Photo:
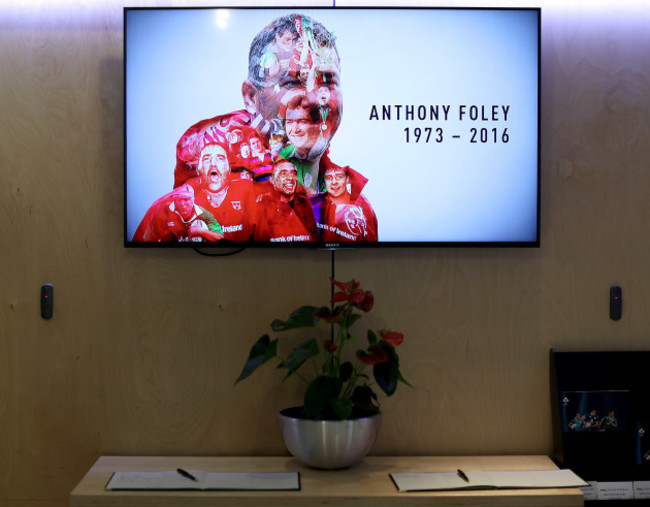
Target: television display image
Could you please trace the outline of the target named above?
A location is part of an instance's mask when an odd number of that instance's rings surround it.
[[[438,8],[124,8],[125,149],[125,246],[263,246],[359,247],[398,246],[539,246],[539,147],[540,9]]]
[[[627,428],[628,422],[629,391],[566,391],[561,393],[562,399],[562,420],[561,427],[564,432],[606,432],[623,431]]]

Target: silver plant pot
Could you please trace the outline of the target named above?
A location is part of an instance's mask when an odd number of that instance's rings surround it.
[[[348,467],[360,460],[369,452],[377,437],[381,423],[381,413],[361,418],[346,420],[315,420],[303,419],[289,415],[296,409],[286,409],[277,413],[277,419],[281,435],[289,452],[295,457],[304,463],[312,467],[322,469],[338,469]]]

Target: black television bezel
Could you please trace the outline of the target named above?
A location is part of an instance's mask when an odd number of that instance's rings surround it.
[[[123,141],[123,162],[124,166],[123,179],[123,247],[128,248],[143,248],[148,249],[171,248],[213,249],[278,248],[282,249],[293,248],[324,249],[329,250],[367,248],[500,248],[508,249],[537,248],[541,246],[541,97],[542,70],[541,7],[488,7],[482,6],[470,7],[416,6],[380,6],[374,7],[352,6],[219,6],[208,6],[133,7],[123,7]],[[535,239],[528,241],[389,241],[365,242],[327,242],[323,241],[311,242],[236,242],[225,240],[217,242],[184,243],[170,242],[133,242],[128,239],[127,206],[127,66],[127,12],[141,10],[210,10],[213,9],[260,10],[272,11],[293,9],[297,11],[302,9],[317,10],[423,10],[516,11],[532,11],[537,13],[537,125],[536,162],[537,168],[536,191],[536,210]]]

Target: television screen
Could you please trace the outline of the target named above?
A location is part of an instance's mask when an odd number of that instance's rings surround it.
[[[310,246],[323,248],[397,246],[539,246],[539,131],[540,9],[436,8],[336,8],[125,8],[125,246]]]

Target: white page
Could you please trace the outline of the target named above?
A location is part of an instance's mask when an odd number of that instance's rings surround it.
[[[456,472],[446,472],[396,473],[390,474],[399,491],[452,490],[456,489],[539,488],[580,487],[588,485],[570,470],[542,470],[540,471],[463,471],[470,481],[465,481]]]
[[[456,472],[429,473],[425,472],[417,473],[394,473],[390,474],[399,491],[449,490],[458,489],[489,489],[495,487],[484,473],[479,471],[468,471],[464,472],[471,482],[464,481]]]
[[[562,470],[521,471],[491,471],[485,472],[499,488],[551,488],[574,487],[583,487],[588,485],[588,483],[579,478],[575,473],[567,469]]]
[[[276,473],[272,472],[250,473],[222,473],[218,472],[210,473],[193,470],[187,470],[191,475],[197,478],[196,482],[174,471],[152,472],[115,472],[106,486],[106,490],[180,490],[184,489],[211,490],[300,490],[299,476],[297,472]]]

